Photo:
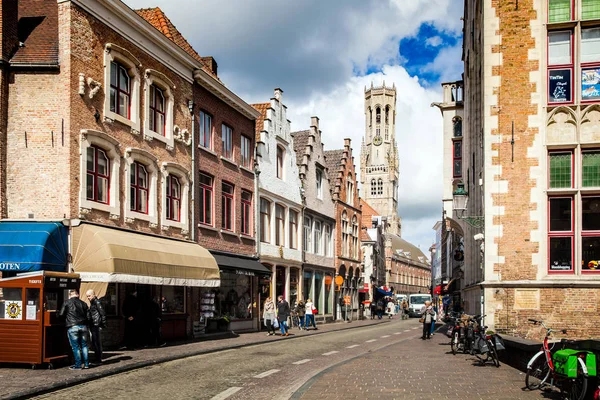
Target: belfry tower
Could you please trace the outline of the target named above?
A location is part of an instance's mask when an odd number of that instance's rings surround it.
[[[396,92],[395,84],[390,88],[384,84],[380,87],[374,87],[372,82],[370,89],[365,87],[365,135],[362,143],[361,152],[360,175],[363,199],[382,216],[387,217],[388,232],[399,235],[401,234],[401,220],[398,214],[398,199],[399,165],[397,147],[395,138]]]

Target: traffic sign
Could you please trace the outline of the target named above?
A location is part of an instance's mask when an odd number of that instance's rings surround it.
[[[337,277],[336,275],[335,282],[336,284],[341,286],[343,284],[344,280],[344,278],[342,276],[338,275]]]

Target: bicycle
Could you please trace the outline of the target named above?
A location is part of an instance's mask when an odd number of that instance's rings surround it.
[[[567,344],[575,343],[564,338],[560,341],[562,348],[553,354],[551,352],[556,343],[549,347],[549,337],[555,330],[546,326],[542,320],[527,319],[535,325],[540,325],[547,331],[540,351],[528,361],[525,382],[527,389],[534,390],[540,388],[550,379],[549,385],[556,387],[563,393],[568,395],[570,400],[583,400],[587,390],[588,376],[596,376],[596,362],[594,353],[586,351],[565,348]],[[567,329],[561,329],[560,333],[567,334]]]
[[[482,365],[485,365],[490,360],[496,368],[500,367],[499,357],[496,351],[505,349],[501,339],[497,334],[486,334],[487,326],[482,325],[482,320],[485,315],[482,316],[476,316],[469,319],[469,324],[467,332],[467,336],[468,340],[465,344],[465,349],[469,349],[470,354],[476,356]]]

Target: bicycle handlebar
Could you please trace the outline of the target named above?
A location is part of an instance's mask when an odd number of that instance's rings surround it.
[[[541,325],[548,331],[548,335],[550,332],[554,332],[559,331],[564,334],[567,334],[567,329],[563,329],[557,330],[550,328],[545,325],[543,321],[539,320],[532,319],[528,319],[528,321],[529,321],[535,325]]]

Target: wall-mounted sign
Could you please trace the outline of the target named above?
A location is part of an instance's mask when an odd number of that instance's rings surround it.
[[[557,103],[572,102],[572,69],[557,69],[555,70],[549,70],[548,73],[549,103]]]
[[[595,101],[600,99],[600,68],[595,67],[593,68],[582,68],[581,74],[581,79],[582,101]]]
[[[0,263],[0,270],[10,271],[11,270],[20,270],[21,268],[20,264],[19,263],[1,262]]]

